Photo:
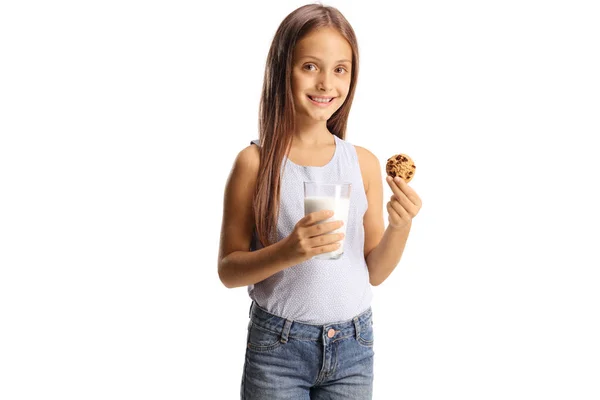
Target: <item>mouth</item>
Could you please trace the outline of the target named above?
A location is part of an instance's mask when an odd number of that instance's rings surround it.
[[[322,107],[326,107],[331,104],[333,100],[336,97],[331,97],[313,96],[307,95],[307,96],[312,103],[318,106]]]

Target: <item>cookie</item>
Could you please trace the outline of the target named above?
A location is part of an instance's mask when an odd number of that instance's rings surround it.
[[[404,181],[408,183],[414,176],[416,168],[413,161],[410,157],[405,154],[398,154],[391,157],[387,160],[386,169],[386,173],[393,178],[397,176],[401,177]]]

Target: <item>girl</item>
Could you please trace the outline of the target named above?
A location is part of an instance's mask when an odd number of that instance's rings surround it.
[[[380,285],[400,261],[413,219],[421,208],[421,199],[403,180],[386,179],[394,194],[387,204],[388,226],[384,230],[382,174],[379,161],[370,151],[344,141],[347,121],[356,87],[359,65],[357,40],[349,23],[336,8],[312,4],[298,8],[283,20],[274,37],[267,60],[259,112],[259,137],[237,155],[226,185],[218,265],[219,278],[229,288],[247,286],[252,301],[248,326],[246,355],[241,388],[241,399],[372,399],[373,369],[373,333],[371,303],[371,286]],[[326,221],[333,213],[319,211],[304,216],[303,181],[350,182],[352,186],[346,236],[335,232],[343,221]],[[343,238],[345,243],[343,256],[335,260],[312,259],[316,255],[336,250]]]

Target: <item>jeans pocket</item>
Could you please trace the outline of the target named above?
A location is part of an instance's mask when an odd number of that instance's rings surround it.
[[[360,331],[357,337],[357,341],[362,345],[368,347],[373,347],[374,339],[373,327],[372,318],[366,322],[360,325]]]
[[[248,349],[258,352],[265,352],[274,350],[282,345],[280,338],[280,334],[275,333],[267,329],[257,325],[251,321],[250,322],[248,327],[247,344]]]

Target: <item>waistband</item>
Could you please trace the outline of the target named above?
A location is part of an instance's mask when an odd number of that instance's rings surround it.
[[[322,339],[327,340],[335,340],[350,336],[360,337],[360,331],[365,331],[369,325],[372,325],[372,311],[371,307],[351,319],[346,321],[330,323],[323,325],[318,325],[295,321],[272,314],[268,312],[259,306],[253,301],[250,307],[250,324],[255,324],[265,329],[277,334],[281,334],[281,340],[284,344],[288,338],[317,341]]]

